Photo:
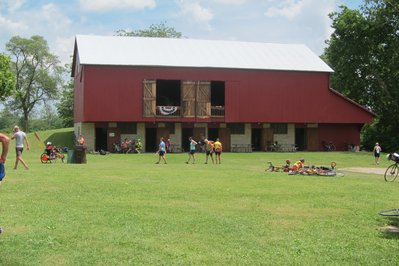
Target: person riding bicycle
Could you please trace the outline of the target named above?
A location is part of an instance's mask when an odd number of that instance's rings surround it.
[[[48,156],[50,157],[54,157],[55,155],[54,147],[51,142],[47,142],[46,145],[45,151]]]

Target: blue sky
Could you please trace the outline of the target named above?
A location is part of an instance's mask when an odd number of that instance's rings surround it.
[[[36,0],[0,0],[0,52],[5,51],[5,45],[11,37],[17,35],[27,38],[33,35],[41,35],[47,40],[52,53],[56,54],[63,63],[69,63],[73,48],[74,36],[78,34],[114,35],[118,29],[132,30],[148,28],[152,24],[163,22],[179,31],[187,38],[217,40],[231,40],[257,42],[282,43],[301,43],[305,44],[318,55],[322,54],[325,42],[332,32],[331,21],[327,14],[338,10],[338,6],[343,4],[353,9],[358,9],[363,0],[60,0],[56,1]]]

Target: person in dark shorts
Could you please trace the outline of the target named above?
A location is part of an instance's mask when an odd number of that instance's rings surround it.
[[[167,164],[166,157],[166,146],[164,140],[164,139],[162,136],[160,139],[159,147],[157,152],[159,155],[158,163],[157,161],[156,164],[159,164],[161,159],[162,158],[165,164]]]
[[[214,150],[214,141],[211,141],[207,139],[204,140],[205,144],[206,159],[205,164],[209,163],[208,162],[209,156],[212,160],[213,165],[214,164],[214,160],[213,156]]]
[[[380,156],[382,149],[379,144],[378,141],[375,145],[373,150],[373,154],[375,158],[375,164],[379,165],[380,157]]]
[[[24,142],[25,140],[27,150],[29,150],[30,149],[29,142],[25,133],[26,132],[21,131],[18,126],[15,126],[11,138],[16,140],[16,160],[15,164],[14,169],[17,169],[18,163],[19,162],[21,162],[27,171],[29,168],[26,162],[23,160],[22,155],[24,147]]]
[[[189,145],[190,147],[188,161],[185,163],[187,164],[189,163],[192,158],[192,164],[196,163],[195,162],[195,157],[196,145],[198,144],[191,136],[189,139],[190,143]]]
[[[214,147],[215,157],[216,164],[221,164],[221,155],[223,148],[222,149],[222,144],[219,139],[218,137],[214,143]]]

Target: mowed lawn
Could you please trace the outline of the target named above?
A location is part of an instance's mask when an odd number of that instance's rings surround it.
[[[368,174],[345,171],[345,177],[290,176],[285,173],[264,172],[269,160],[279,165],[287,159],[294,161],[304,157],[307,165],[328,165],[335,160],[339,169],[352,167],[385,168],[391,163],[382,157],[380,166],[375,166],[371,153],[328,152],[268,153],[223,153],[221,165],[204,164],[204,154],[197,154],[197,164],[185,164],[188,154],[167,154],[168,164],[156,165],[157,157],[154,153],[136,154],[87,155],[88,164],[42,164],[39,159],[42,148],[29,134],[33,150],[24,152],[24,156],[31,170],[11,170],[15,159],[13,142],[7,166],[7,175],[0,189],[0,225],[5,231],[0,237],[0,265],[397,265],[399,258],[399,235],[385,230],[387,225],[399,225],[399,220],[380,217],[377,212],[386,209],[399,208],[399,182],[387,183],[381,174]]]

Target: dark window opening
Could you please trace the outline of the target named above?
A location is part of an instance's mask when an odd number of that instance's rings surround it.
[[[118,122],[118,128],[119,128],[121,133],[124,134],[137,134],[137,125],[136,123],[124,122]]]
[[[173,123],[165,123],[165,128],[167,128],[169,132],[169,134],[175,134],[175,124]]]
[[[227,126],[230,130],[231,134],[238,135],[245,135],[245,124],[241,123],[230,123],[232,124],[228,124]]]
[[[225,82],[221,81],[211,81],[211,105],[214,106],[224,106],[225,104]]]
[[[180,81],[178,80],[157,80],[156,83],[156,105],[159,106],[180,106],[181,99],[180,96]]]
[[[273,123],[275,124],[271,124],[271,128],[272,128],[274,134],[288,134],[288,124],[284,123]]]

